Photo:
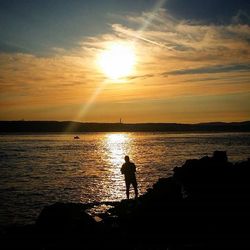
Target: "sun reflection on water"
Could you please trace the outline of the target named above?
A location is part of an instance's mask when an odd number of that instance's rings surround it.
[[[109,180],[112,185],[107,188],[106,193],[107,191],[112,199],[123,198],[121,197],[126,198],[124,196],[125,192],[124,189],[125,187],[123,178],[124,178],[120,171],[121,166],[124,162],[124,156],[126,155],[130,155],[132,152],[131,142],[131,138],[129,134],[127,133],[110,133],[112,134],[107,134],[105,137],[104,144],[106,156],[106,163],[109,167],[109,177],[108,175]]]
[[[129,145],[130,139],[128,135],[129,134],[119,134],[113,133],[115,134],[108,134],[105,141],[106,143],[106,147],[109,161],[115,166],[120,165],[122,164],[124,156],[129,153],[130,149]]]

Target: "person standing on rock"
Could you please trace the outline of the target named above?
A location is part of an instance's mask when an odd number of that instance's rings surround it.
[[[129,198],[129,192],[131,183],[134,189],[135,194],[135,198],[139,197],[138,196],[138,192],[136,176],[136,167],[134,163],[130,162],[129,156],[125,156],[125,162],[122,166],[121,169],[121,173],[124,174],[125,178],[126,190],[126,195],[128,200]]]

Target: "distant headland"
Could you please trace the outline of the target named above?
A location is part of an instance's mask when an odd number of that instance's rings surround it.
[[[204,123],[190,124],[168,123],[120,123],[86,123],[70,121],[0,121],[0,133],[20,133],[33,132],[37,133],[52,132],[58,132],[62,133],[67,132],[250,132],[250,121],[236,122],[232,122],[228,123],[224,122],[214,122]]]

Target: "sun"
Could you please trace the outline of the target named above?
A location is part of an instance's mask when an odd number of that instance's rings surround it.
[[[134,48],[131,45],[127,44],[117,43],[115,43],[111,45],[100,54],[98,61],[100,67],[105,75],[109,78],[113,80],[117,80],[123,78],[132,74],[133,69],[136,61],[135,56]]]

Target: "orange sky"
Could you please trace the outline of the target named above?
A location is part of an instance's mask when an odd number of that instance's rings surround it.
[[[81,38],[76,47],[67,49],[58,47],[52,48],[53,53],[41,56],[31,53],[18,52],[12,53],[0,52],[0,94],[1,120],[74,120],[86,122],[118,122],[121,117],[126,123],[139,122],[184,122],[191,123],[213,121],[241,121],[250,119],[250,48],[249,44],[250,30],[249,25],[237,23],[221,25],[194,23],[178,19],[173,16],[165,9],[159,8],[154,13],[145,12],[140,15],[128,15],[120,16],[118,20],[126,19],[140,27],[144,27],[148,23],[146,28],[137,29],[129,27],[119,22],[110,24],[109,32]],[[120,43],[133,44],[135,53],[136,61],[132,71],[121,79],[113,80],[106,75],[98,64],[97,59],[109,45]]]

